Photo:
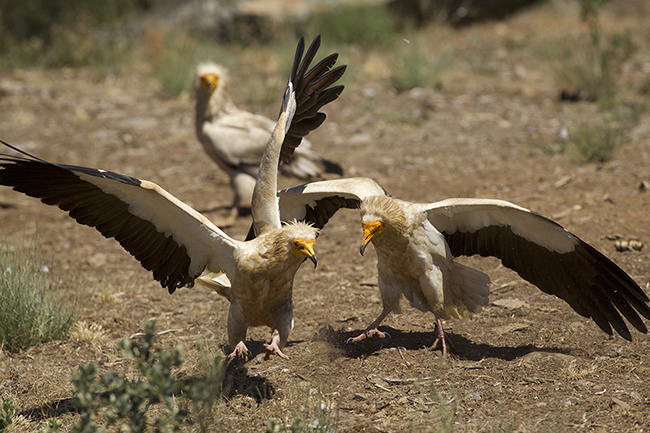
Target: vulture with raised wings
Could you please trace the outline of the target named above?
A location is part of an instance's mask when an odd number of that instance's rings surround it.
[[[359,341],[371,335],[385,336],[377,327],[390,312],[398,309],[401,293],[417,310],[434,312],[438,337],[433,346],[441,344],[443,357],[446,353],[445,335],[440,317],[469,318],[488,303],[489,276],[454,261],[454,257],[477,255],[498,257],[503,264],[543,291],[563,299],[579,314],[593,320],[606,334],[613,335],[612,328],[626,340],[632,338],[623,316],[640,332],[647,333],[647,328],[640,316],[650,319],[649,299],[633,279],[611,260],[552,220],[537,213],[502,200],[453,198],[430,204],[411,203],[391,197],[372,179],[357,178],[315,182],[279,192],[281,216],[285,220],[302,220],[321,229],[339,208],[360,208],[363,237],[360,249],[362,255],[370,242],[377,252],[378,283],[384,309],[377,319],[351,341]]]
[[[336,99],[343,90],[342,86],[331,87],[344,73],[345,65],[332,69],[338,56],[332,53],[307,72],[320,44],[320,37],[316,37],[303,58],[304,38],[299,41],[289,83],[285,92],[278,121],[268,141],[253,194],[252,213],[257,239],[243,242],[233,239],[199,213],[170,194],[154,183],[107,171],[47,162],[25,153],[3,142],[24,156],[0,155],[0,183],[68,212],[78,223],[94,227],[107,238],[114,238],[148,270],[153,272],[153,277],[172,294],[177,288],[194,285],[196,279],[215,289],[231,302],[227,323],[231,357],[246,356],[249,352],[244,342],[250,326],[269,326],[272,330],[271,343],[265,345],[267,356],[274,353],[287,359],[282,351],[293,325],[292,286],[296,270],[308,258],[317,263],[313,247],[318,229],[303,222],[281,223],[277,202],[277,172],[279,160],[288,160],[304,135],[320,125],[326,119],[320,108]]]
[[[229,82],[226,69],[214,63],[206,63],[198,66],[195,84],[195,127],[197,136],[205,151],[230,178],[230,184],[234,194],[234,200],[231,209],[233,218],[239,216],[242,208],[250,208],[252,194],[258,172],[259,165],[269,136],[275,125],[274,121],[264,116],[239,109],[233,102],[229,93]],[[303,181],[320,179],[327,174],[343,175],[343,171],[340,165],[322,158],[310,150],[311,143],[305,139],[290,160],[280,163],[280,174],[295,177]]]

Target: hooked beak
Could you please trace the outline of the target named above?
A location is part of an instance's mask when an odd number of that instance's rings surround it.
[[[360,248],[360,253],[363,257],[366,248],[368,244],[368,242],[365,242],[365,240],[361,243]]]
[[[204,74],[201,78],[201,83],[205,90],[211,95],[216,88],[218,84],[219,78],[217,74],[214,74],[210,73],[208,74]]]
[[[315,241],[311,240],[309,241],[305,241],[303,245],[303,254],[304,254],[311,260],[314,265],[315,269],[317,265],[317,258],[313,246],[314,248],[314,242]]]
[[[293,240],[291,248],[296,256],[304,256],[310,259],[316,269],[317,263],[317,259],[316,255],[314,251],[314,239],[299,239],[301,238]]]
[[[362,220],[363,234],[363,238],[362,242],[360,246],[360,254],[363,256],[366,248],[370,241],[377,235],[383,232],[385,228],[384,223],[380,221],[376,221],[368,223]]]

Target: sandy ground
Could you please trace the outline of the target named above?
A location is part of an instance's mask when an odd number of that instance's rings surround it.
[[[390,315],[384,322],[391,338],[348,345],[345,339],[371,322],[381,310],[373,248],[362,258],[358,252],[361,230],[357,211],[341,211],[326,226],[316,244],[319,267],[303,266],[296,276],[294,299],[296,324],[286,351],[292,360],[263,360],[261,343],[269,337],[268,329],[252,329],[248,343],[256,356],[247,363],[230,367],[237,384],[228,399],[219,406],[219,431],[262,431],[270,418],[289,425],[297,415],[313,422],[317,406],[336,431],[373,432],[430,431],[647,431],[650,425],[650,338],[634,330],[632,343],[609,337],[559,299],[544,294],[493,259],[468,258],[461,260],[489,274],[492,280],[491,304],[472,320],[445,323],[457,350],[445,359],[428,348],[435,338],[433,315],[421,313],[403,302],[403,315]],[[648,73],[650,37],[642,15],[613,10],[602,18],[607,28],[630,28],[642,49],[622,71],[622,107],[640,107],[633,121],[625,123],[625,140],[611,161],[584,164],[560,136],[563,126],[572,134],[580,123],[597,123],[604,115],[595,102],[561,103],[550,66],[535,51],[545,44],[583,32],[576,15],[548,4],[499,23],[488,23],[457,31],[442,29],[430,32],[431,42],[451,49],[452,65],[441,77],[441,87],[396,94],[376,71],[391,64],[378,53],[349,53],[340,60],[350,65],[347,89],[328,111],[328,121],[310,137],[319,153],[342,163],[349,176],[371,176],[395,196],[416,202],[431,202],[450,197],[502,198],[549,216],[614,260],[650,294],[649,250],[616,252],[614,237],[650,242],[648,219],[650,196],[641,185],[650,178],[648,98],[637,91]],[[116,341],[139,332],[143,321],[156,318],[163,348],[181,343],[187,348],[186,374],[198,374],[199,345],[207,346],[216,354],[227,351],[226,324],[228,301],[201,288],[183,289],[170,296],[114,241],[77,224],[64,213],[3,187],[0,191],[0,236],[16,246],[28,244],[36,235],[51,274],[61,276],[66,291],[80,295],[80,318],[102,326],[107,338],[83,343],[66,340],[40,345],[16,354],[0,353],[0,396],[13,396],[18,412],[55,403],[74,394],[68,375],[86,361],[97,363],[104,369],[132,369],[117,352]],[[148,74],[138,72],[97,82],[89,71],[22,71],[0,75],[0,138],[47,160],[111,170],[154,181],[219,224],[232,198],[226,176],[206,158],[194,135],[192,101],[164,97]],[[250,222],[245,218],[225,230],[234,237],[244,238]],[[272,116],[277,106],[248,107]],[[31,416],[29,429],[43,429],[43,421]],[[61,415],[67,426],[76,419],[70,413]],[[236,79],[235,86],[245,86],[245,76]],[[295,180],[283,179],[282,186],[295,185]],[[475,67],[477,58],[490,69]]]

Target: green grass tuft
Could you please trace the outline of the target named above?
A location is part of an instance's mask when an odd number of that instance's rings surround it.
[[[617,81],[620,74],[621,66],[639,49],[628,30],[609,33],[602,32],[599,20],[599,10],[605,2],[601,0],[581,0],[581,21],[586,24],[588,40],[566,41],[564,47],[560,49],[559,63],[556,69],[556,80],[563,88],[572,92],[583,92],[589,101],[601,101],[601,104],[608,105],[613,101],[616,90]]]
[[[423,44],[416,40],[414,40],[409,43],[404,43],[402,50],[396,52],[396,60],[390,80],[393,87],[399,92],[408,91],[415,88],[434,88],[440,85],[440,74],[450,66],[450,56],[448,52],[442,52],[439,56],[433,57],[429,54],[430,50],[424,48]]]
[[[76,299],[71,303],[64,302],[69,296],[64,297],[57,292],[57,284],[49,281],[47,268],[40,263],[38,253],[33,249],[25,253],[16,251],[3,241],[0,244],[0,347],[12,353],[37,344],[64,338],[75,320]]]
[[[13,400],[11,397],[7,397],[2,400],[2,407],[0,407],[0,433],[4,433],[9,427],[12,424],[13,420],[12,420],[14,412],[13,404]]]
[[[391,14],[385,5],[360,5],[358,6],[343,6],[326,10],[313,16],[306,24],[302,34],[319,34],[326,35],[328,40],[334,43],[355,44],[367,47],[374,46],[384,46],[393,41],[402,40],[398,36],[398,22],[395,14]]]
[[[583,123],[579,127],[575,136],[574,143],[577,149],[587,162],[604,162],[611,159],[622,141],[623,135],[620,129],[609,124],[594,127]]]

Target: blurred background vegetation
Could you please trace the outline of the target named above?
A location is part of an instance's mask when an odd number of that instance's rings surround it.
[[[385,86],[399,93],[416,88],[442,88],[442,75],[450,75],[467,65],[476,73],[490,76],[498,73],[494,52],[501,50],[512,56],[535,55],[555,77],[559,99],[568,101],[585,100],[598,103],[603,113],[603,124],[616,125],[623,119],[633,120],[644,107],[637,105],[631,108],[622,101],[620,77],[623,65],[647,45],[648,40],[636,38],[626,29],[604,29],[599,12],[609,3],[605,0],[577,0],[571,3],[580,9],[576,22],[583,34],[576,39],[559,36],[556,40],[506,39],[503,47],[493,47],[491,41],[466,40],[470,49],[458,53],[441,36],[478,21],[498,19],[526,7],[567,7],[560,2],[529,0],[412,0],[357,0],[288,2],[285,10],[277,11],[277,3],[259,0],[0,0],[0,71],[36,68],[90,68],[99,79],[137,69],[155,78],[163,92],[172,97],[191,96],[195,67],[201,61],[216,61],[230,68],[237,67],[247,82],[240,99],[252,106],[269,103],[274,100],[288,72],[297,38],[303,34],[307,39],[323,33],[323,51],[337,51],[350,58],[364,57],[364,61],[351,66],[365,69],[359,73],[348,73],[344,79],[347,85],[364,84],[369,76],[380,79]],[[650,95],[650,77],[640,84],[637,94]],[[579,149],[594,140],[587,134],[581,134],[585,139]],[[590,155],[585,159],[609,159],[600,155]],[[603,141],[597,133],[594,141]]]
[[[380,0],[325,2],[312,1],[307,12],[303,8],[280,16],[267,6],[264,10],[263,1],[203,0],[0,0],[0,70],[39,68],[93,68],[102,76],[117,73],[126,68],[151,67],[163,90],[175,97],[190,88],[193,68],[199,61],[216,57],[228,50],[232,52],[256,45],[276,44],[281,57],[291,58],[296,38],[300,35],[326,34],[325,43],[338,46],[353,46],[363,49],[378,47],[388,51],[403,41],[400,35],[407,35],[431,23],[446,22],[456,25],[501,15],[537,0],[475,1],[469,9],[459,0]],[[408,54],[395,49],[397,73],[391,80],[399,91],[418,86],[435,84],[435,76],[445,62],[425,62],[417,66],[412,63],[423,57],[424,44],[415,44]]]
[[[4,69],[38,67],[76,67],[106,64],[120,60],[130,49],[133,36],[123,24],[125,20],[151,7],[146,0],[117,0],[113,1],[75,0],[1,0],[0,5],[0,50],[3,54],[0,59],[0,66]]]

